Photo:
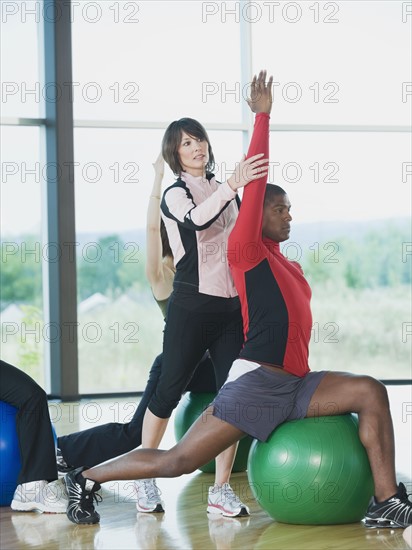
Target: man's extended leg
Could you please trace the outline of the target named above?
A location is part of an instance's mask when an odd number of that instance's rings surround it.
[[[155,449],[138,449],[102,465],[86,470],[80,468],[66,475],[66,482],[68,487],[70,503],[67,512],[70,520],[76,523],[82,523],[83,516],[81,509],[86,497],[88,504],[88,515],[91,513],[90,505],[95,491],[99,488],[99,484],[107,481],[161,477],[177,477],[183,474],[192,472],[215,457],[221,452],[242,438],[246,434],[230,424],[212,416],[212,407],[209,407],[193,425],[176,446],[167,451]],[[83,523],[92,523],[98,521],[98,514],[94,522],[92,513]]]

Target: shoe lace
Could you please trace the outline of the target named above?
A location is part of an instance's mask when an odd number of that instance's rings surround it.
[[[160,491],[157,486],[155,481],[153,480],[144,480],[143,484],[145,493],[149,499],[155,499],[160,497]]]
[[[239,498],[228,483],[225,483],[222,487],[222,491],[224,495],[227,500],[228,501],[235,505],[243,506],[243,504]]]
[[[82,496],[81,501],[81,507],[87,511],[92,512],[94,507],[94,502],[98,505],[102,500],[102,496],[94,491],[90,491]]]

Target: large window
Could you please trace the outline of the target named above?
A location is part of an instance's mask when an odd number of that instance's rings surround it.
[[[205,18],[203,2],[191,1],[155,1],[150,2],[99,2],[99,9],[79,10],[73,21],[73,65],[75,88],[74,118],[89,120],[158,121],[167,122],[185,116],[192,116],[204,122],[220,122],[225,123],[241,121],[240,101],[228,104],[222,100],[222,88],[231,82],[240,83],[240,40],[239,25],[234,21],[223,22],[220,18]]]
[[[120,1],[73,2],[66,18],[64,4],[51,0],[2,3],[2,97],[2,212],[2,358],[22,367],[49,390],[48,357],[66,356],[66,364],[53,363],[61,375],[57,384],[79,378],[79,393],[142,390],[153,358],[161,351],[163,321],[144,275],[146,209],[153,179],[152,163],[157,156],[164,130],[171,121],[186,116],[198,119],[208,130],[215,154],[217,178],[224,181],[247,148],[252,118],[245,104],[252,74],[265,66],[274,77],[274,103],[271,120],[271,181],[285,187],[293,204],[293,232],[283,249],[288,258],[300,261],[313,289],[313,331],[310,358],[311,368],[365,372],[386,380],[410,378],[411,185],[412,172],[410,127],[412,98],[410,4],[402,1],[274,2]],[[47,327],[50,315],[64,323],[59,311],[76,311],[73,273],[50,269],[54,243],[67,230],[77,262],[77,340],[47,349],[54,335]],[[55,72],[63,91],[71,88],[74,120],[74,159],[71,155],[72,109],[59,110],[59,125],[48,110],[59,87],[44,83]],[[73,160],[74,192],[52,180],[45,166],[52,155],[58,161]],[[50,24],[64,20],[64,34],[50,32]],[[63,309],[55,306],[56,296],[66,298]],[[172,183],[174,177],[167,169],[163,185]],[[49,46],[44,53],[44,35]]]
[[[336,2],[276,2],[250,3],[260,5],[260,9],[250,9],[252,40],[253,67],[269,67],[274,74],[274,99],[273,120],[275,124],[350,125],[410,125],[410,120],[411,68],[411,29],[407,3],[398,1],[345,1]]]
[[[44,101],[49,92],[40,78],[41,70],[43,66],[43,50],[41,42],[42,19],[41,12],[41,3],[34,0],[29,0],[24,2],[2,3],[1,10],[1,50],[0,54],[1,64],[2,93],[1,102],[1,117],[25,117],[38,118],[43,111]]]
[[[43,386],[45,380],[43,365],[45,335],[43,319],[42,286],[42,265],[49,255],[49,251],[42,238],[42,229],[41,225],[42,169],[40,162],[40,147],[41,129],[34,127],[4,127],[1,132],[2,148],[2,188],[1,255],[2,287],[1,291],[2,321],[2,355],[3,359],[22,368]]]
[[[42,287],[44,263],[48,261],[50,252],[43,238],[43,227],[42,196],[45,184],[44,141],[44,130],[38,126],[17,125],[1,127],[1,299],[0,303],[1,319],[2,359],[19,366],[43,386],[47,385],[47,375],[44,368],[45,347],[49,336],[44,323]],[[40,19],[21,12],[18,17],[8,15],[2,5],[1,46],[1,70],[2,82],[1,111],[2,117],[15,117],[31,119],[31,124],[38,124],[32,119],[38,119],[43,111],[45,90],[40,77],[42,64],[41,29]],[[25,7],[28,11],[35,8],[35,2],[26,2]],[[19,5],[10,3],[13,12]]]

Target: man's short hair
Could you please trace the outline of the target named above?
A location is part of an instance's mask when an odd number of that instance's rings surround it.
[[[274,184],[267,184],[266,187],[264,201],[264,206],[266,206],[272,202],[276,196],[282,195],[286,195],[287,194],[285,190],[279,186]]]

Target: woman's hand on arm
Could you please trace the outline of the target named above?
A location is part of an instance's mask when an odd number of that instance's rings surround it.
[[[247,159],[243,156],[242,160],[238,163],[235,170],[228,180],[228,184],[234,192],[240,188],[245,186],[252,181],[260,178],[263,176],[267,175],[269,158],[261,158],[265,155],[262,152]]]

